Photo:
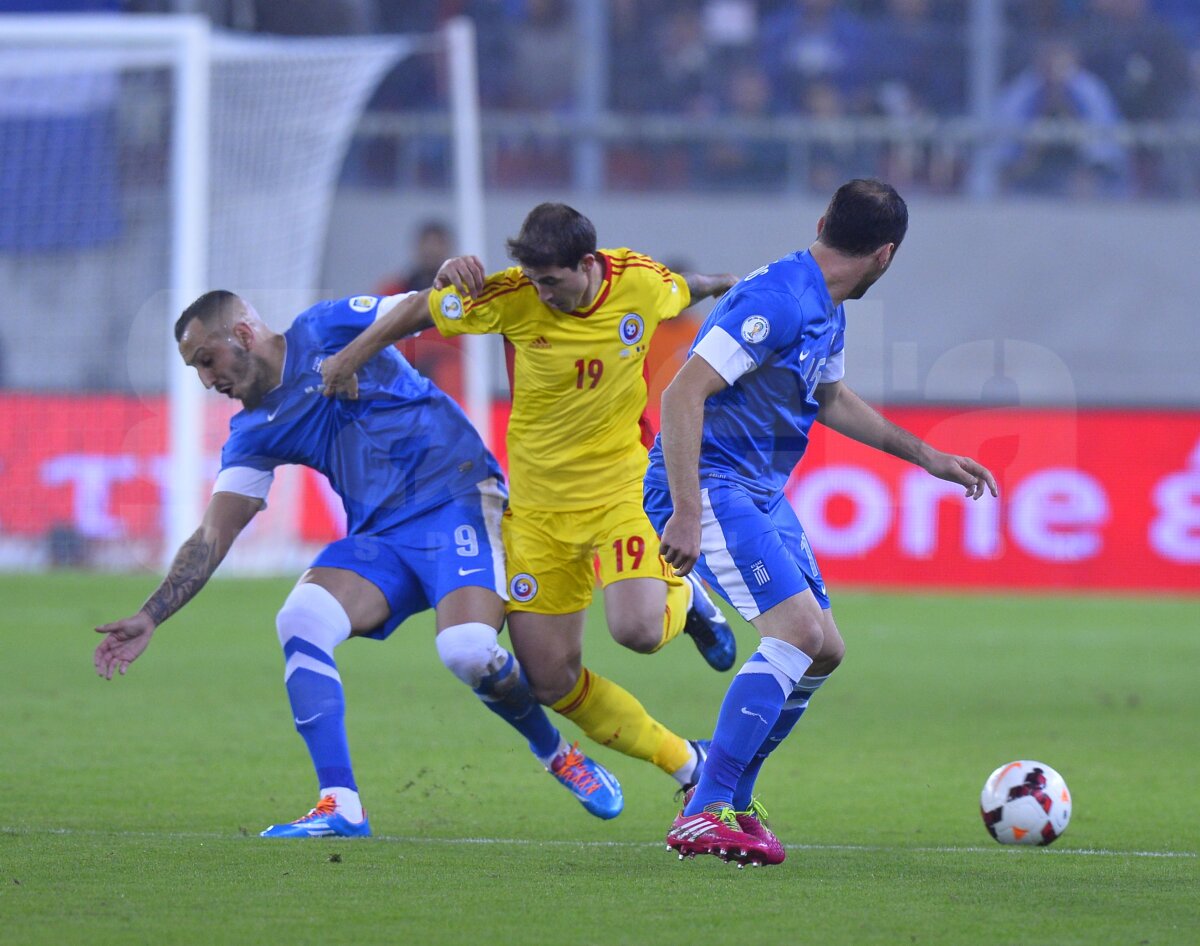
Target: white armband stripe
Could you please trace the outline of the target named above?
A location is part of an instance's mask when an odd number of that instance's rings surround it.
[[[217,474],[212,493],[229,492],[261,500],[265,510],[267,496],[274,477],[273,471],[263,471],[248,467],[236,466],[223,469]]]
[[[845,376],[844,355],[844,348],[843,350],[830,356],[821,368],[820,377],[820,383],[832,383],[840,380]]]
[[[699,355],[730,385],[743,375],[757,367],[755,362],[742,346],[720,326],[715,326],[694,345],[693,353]]]
[[[376,320],[384,317],[392,311],[396,305],[405,299],[415,294],[411,291],[387,296],[379,300],[376,310]]]

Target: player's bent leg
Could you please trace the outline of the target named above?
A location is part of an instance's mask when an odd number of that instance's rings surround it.
[[[670,606],[667,583],[657,578],[632,578],[606,584],[603,590],[606,619],[611,636],[621,645],[636,652],[646,654],[655,652],[667,643],[668,639],[664,618]],[[676,613],[682,618],[676,622],[682,630],[687,598],[686,590],[679,586],[672,615]]]
[[[688,781],[696,764],[696,753],[691,744],[668,729],[648,714],[643,705],[630,693],[615,683],[585,668],[581,672],[576,687],[551,707],[573,722],[594,741],[634,758],[648,761],[672,776],[683,785]]]
[[[623,809],[623,795],[618,781],[603,767],[580,752],[577,745],[568,746],[536,700],[516,658],[498,645],[496,631],[484,623],[454,625],[439,632],[437,639],[438,652],[445,665],[475,692],[486,706],[525,736],[533,753],[560,784],[567,788],[589,813],[604,819],[616,817]]]
[[[777,723],[785,702],[813,662],[810,655],[780,635],[785,627],[793,640],[807,640],[817,653],[820,645],[811,643],[824,633],[820,623],[820,608],[811,592],[806,591],[787,599],[756,618],[753,623],[763,636],[758,649],[746,662],[732,681],[721,708],[708,757],[695,794],[685,810],[689,815],[705,809],[716,810],[732,805],[742,775]],[[806,629],[797,632],[796,623]]]
[[[734,807],[741,813],[751,809],[754,803],[754,787],[759,773],[767,757],[786,739],[805,712],[813,695],[829,678],[840,663],[844,655],[844,644],[829,609],[822,609],[822,621],[825,629],[822,648],[809,668],[797,683],[784,703],[776,722],[740,777],[732,799]]]
[[[511,612],[508,619],[509,632],[517,658],[524,668],[534,696],[541,704],[553,706],[573,693],[582,677],[581,656],[584,616],[581,611],[564,614],[540,614],[532,612]],[[550,759],[539,756],[549,773],[575,796],[589,813],[605,819],[616,817],[623,808],[623,794],[618,780],[602,766],[578,750],[578,744],[569,746],[559,737],[558,749]]]
[[[439,631],[436,641],[439,656],[446,667],[461,681],[469,686],[487,708],[525,736],[534,755],[546,765],[562,748],[563,740],[535,698],[524,671],[515,656],[499,645],[497,628],[478,621],[454,624]],[[461,597],[473,591],[478,595],[493,594],[482,589],[461,589],[446,597]]]
[[[577,686],[582,666],[582,650],[585,616],[583,610],[562,614],[548,614],[525,611],[512,611],[508,616],[508,629],[514,652],[524,669],[536,698],[543,705],[552,706],[560,701]]]
[[[296,728],[306,744],[318,779],[321,801],[306,815],[294,822],[268,827],[263,837],[366,836],[371,832],[360,802],[350,757],[345,726],[345,700],[340,676],[333,654],[334,648],[350,636],[353,622],[342,604],[326,587],[311,581],[303,581],[292,590],[277,616],[277,630],[285,658],[285,682]]]

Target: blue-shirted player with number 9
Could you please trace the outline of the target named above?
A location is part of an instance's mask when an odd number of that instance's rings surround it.
[[[971,499],[997,490],[993,474],[973,459],[943,453],[883,418],[844,383],[845,299],[859,299],[889,267],[908,227],[907,206],[893,188],[879,181],[854,180],[838,189],[817,226],[817,239],[807,251],[790,254],[746,276],[710,311],[686,362],[663,395],[661,434],[651,453],[643,497],[648,516],[661,535],[663,556],[681,575],[695,569],[761,633],[760,646],[733,678],[719,713],[710,752],[699,782],[666,836],[668,845],[682,855],[711,854],[740,863],[773,864],[784,860],[784,848],[764,823],[764,813],[752,793],[764,760],[791,731],[814,693],[841,662],[845,647],[831,613],[828,594],[805,534],[782,490],[805,451],[814,420],[847,436],[923,467],[929,474],[962,485]]]
[[[371,834],[352,769],[345,725],[345,700],[333,648],[353,635],[384,639],[408,616],[435,607],[438,652],[444,664],[492,710],[526,738],[533,753],[591,814],[608,819],[621,813],[621,788],[611,774],[567,744],[536,701],[522,668],[496,638],[504,620],[505,563],[499,527],[507,496],[499,467],[457,405],[390,348],[361,366],[358,400],[327,398],[322,393],[321,363],[406,297],[359,296],[319,303],[299,315],[282,335],[271,330],[245,299],[220,289],[203,295],[184,311],[174,327],[181,355],[208,387],[243,403],[232,421],[211,499],[198,530],[179,548],[166,578],[134,616],[95,628],[105,636],[93,655],[97,672],[109,680],[142,654],[158,625],[184,606],[210,578],[238,535],[265,505],[276,465],[304,465],[324,474],[346,507],[348,535],[322,550],[284,602],[275,622],[285,658],[285,681],[296,728],[306,743],[318,779],[318,804],[299,820],[268,827],[265,837],[365,836]]]

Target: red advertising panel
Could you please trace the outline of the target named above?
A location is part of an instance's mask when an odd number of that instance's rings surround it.
[[[940,448],[977,457],[998,475],[1001,497],[967,501],[959,488],[816,426],[810,451],[787,488],[828,579],[836,585],[1058,589],[1200,591],[1200,412],[921,408],[888,410],[889,417]],[[166,410],[161,402],[115,396],[62,396],[4,395],[0,397],[0,540],[37,538],[65,525],[90,540],[156,539],[161,536]],[[296,488],[272,492],[272,515],[290,519],[296,540],[319,545],[339,535],[344,521],[339,500],[321,476],[305,470]],[[507,412],[499,410],[493,429],[501,443]],[[206,457],[215,474],[216,454]]]
[[[789,485],[789,494],[827,576],[832,582],[916,586],[1200,590],[1200,415],[1193,413],[1008,409],[895,409],[887,416],[941,449],[978,458],[998,476],[1000,499],[965,500],[962,489],[817,426],[812,446]]]

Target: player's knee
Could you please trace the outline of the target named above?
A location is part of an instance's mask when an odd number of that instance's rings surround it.
[[[790,642],[815,660],[822,654],[826,644],[824,629],[818,621],[804,622],[795,627],[793,631],[793,636]]]
[[[565,668],[551,676],[543,676],[536,678],[531,674],[529,678],[530,687],[534,697],[540,704],[553,707],[561,701],[574,690],[578,680],[578,672]]]
[[[843,660],[845,655],[845,645],[839,637],[835,642],[831,643],[827,641],[821,652],[814,660],[808,672],[811,676],[826,676],[836,670]]]
[[[661,645],[663,637],[662,616],[657,614],[653,620],[643,620],[631,618],[615,621],[610,624],[610,634],[617,643],[638,653],[652,653]]]
[[[511,657],[497,642],[497,631],[488,625],[476,622],[461,624],[446,628],[437,634],[436,643],[439,656],[445,666],[461,681],[476,690],[485,679],[502,670]]]
[[[286,646],[294,637],[315,646],[325,653],[331,653],[335,647],[350,636],[350,620],[343,607],[328,590],[312,582],[304,582],[293,588],[276,616],[276,629],[281,646]]]

